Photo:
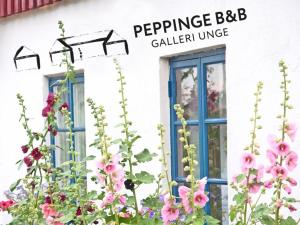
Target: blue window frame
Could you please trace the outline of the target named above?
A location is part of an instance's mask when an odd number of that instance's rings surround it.
[[[86,156],[85,128],[85,124],[84,97],[84,78],[83,74],[78,74],[73,81],[69,80],[66,84],[67,91],[62,97],[64,102],[67,102],[71,113],[72,126],[73,138],[73,148],[79,153],[76,160],[80,160]],[[67,136],[68,130],[65,126],[61,113],[56,113],[57,121],[57,135],[55,136],[51,135],[50,139],[51,145],[62,147],[60,148],[56,147],[52,152],[52,162],[54,166],[60,166],[62,163],[71,159],[71,154],[66,150],[67,146]],[[63,79],[63,77],[59,77],[55,78],[49,78],[49,92],[55,93],[58,89],[59,85],[59,80]]]
[[[186,174],[184,171],[184,166],[181,161],[185,153],[177,137],[177,131],[181,126],[180,122],[177,118],[173,108],[174,104],[180,104],[185,111],[185,116],[190,132],[191,130],[190,142],[197,146],[197,153],[199,164],[199,168],[196,174],[199,178],[207,177],[208,181],[207,190],[210,194],[210,202],[206,208],[207,212],[217,217],[221,220],[223,225],[228,224],[227,207],[227,156],[226,143],[227,137],[226,126],[227,122],[226,115],[226,88],[225,65],[225,49],[219,49],[213,51],[190,55],[177,57],[170,59],[169,95],[171,108],[170,112],[171,140],[172,179],[176,181],[181,185],[185,183]],[[174,188],[174,193],[178,194],[178,190]]]

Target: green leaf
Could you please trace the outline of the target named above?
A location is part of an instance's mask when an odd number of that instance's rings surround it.
[[[155,177],[147,172],[143,171],[142,171],[139,173],[135,174],[136,179],[141,182],[145,184],[149,184],[153,183],[153,182],[155,179]]]
[[[242,204],[243,203],[244,204],[246,199],[246,195],[243,193],[237,193],[234,197],[233,199],[235,200],[237,204]]]
[[[59,218],[59,221],[65,224],[66,223],[70,222],[72,219],[73,221],[74,215],[73,211],[72,213],[70,213]]]
[[[297,222],[290,216],[286,219],[282,219],[280,223],[282,225],[297,225]]]
[[[244,180],[246,176],[245,174],[241,174],[237,176],[236,179],[239,184],[242,180]]]
[[[18,179],[17,181],[12,184],[11,184],[9,188],[12,193],[20,183],[21,181],[21,179]]]
[[[217,219],[216,219],[213,217],[209,215],[205,215],[205,218],[207,225],[216,225],[220,223],[221,222]]]
[[[135,155],[134,156],[136,160],[140,163],[148,162],[152,160],[154,156],[158,156],[157,155],[156,153],[149,153],[151,152],[147,149],[144,149],[143,151]]]
[[[86,157],[83,161],[90,161],[95,159],[97,157],[93,155],[90,155]]]
[[[259,220],[262,224],[267,225],[274,225],[275,223],[274,219],[270,216],[266,215],[264,215],[260,218],[259,219]]]

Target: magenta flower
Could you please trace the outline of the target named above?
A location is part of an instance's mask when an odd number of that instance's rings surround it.
[[[42,112],[42,116],[44,117],[48,117],[48,116],[52,111],[53,113],[53,110],[51,106],[47,105],[47,106],[43,108]]]
[[[286,158],[286,165],[289,171],[291,171],[297,166],[298,156],[295,152],[291,151]]]
[[[267,157],[272,165],[274,165],[276,162],[278,156],[275,152],[271,150],[267,150]]]
[[[296,133],[297,133],[297,129],[298,129],[296,124],[291,122],[287,124],[286,131],[287,134],[291,140],[292,141],[296,140],[295,139]]]
[[[125,205],[126,203],[126,197],[123,195],[119,197],[119,200],[120,204]]]
[[[62,109],[68,110],[69,108],[69,107],[68,103],[64,102],[59,108],[60,112]]]
[[[194,204],[197,206],[204,207],[209,200],[208,198],[203,191],[198,191],[194,193]]]
[[[257,183],[250,183],[249,186],[249,192],[254,194],[258,193],[258,192],[260,189],[261,185]]]
[[[272,174],[274,178],[281,177],[283,179],[285,179],[286,178],[288,173],[286,169],[284,167],[277,165],[279,166],[274,166],[271,171],[271,175]]]
[[[254,167],[256,162],[255,159],[254,155],[251,153],[246,152],[246,153],[243,154],[241,159],[241,163],[242,169],[243,171],[247,171],[249,169]]]
[[[276,154],[281,155],[279,156],[284,156],[288,155],[288,154],[290,151],[290,145],[289,147],[288,143],[282,141],[282,142],[277,143],[277,144],[274,150],[275,150]]]
[[[273,184],[273,180],[268,180],[270,181],[265,181],[264,183],[264,187],[268,189],[272,188]]]
[[[48,105],[48,106],[52,107],[54,105],[55,101],[55,95],[53,93],[49,93],[47,99],[47,101],[46,101]]]

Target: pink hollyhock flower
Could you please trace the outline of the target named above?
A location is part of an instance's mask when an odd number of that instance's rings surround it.
[[[295,152],[291,151],[286,158],[286,164],[289,171],[291,171],[297,166],[298,156]]]
[[[96,166],[98,169],[103,170],[105,166],[105,164],[104,160],[103,160],[96,162]]]
[[[174,220],[178,219],[179,215],[179,209],[173,204],[175,204],[175,200],[172,200],[168,198],[166,198],[165,203],[161,211],[163,221],[166,222],[174,221]]]
[[[12,200],[8,200],[6,201],[0,201],[0,209],[3,211],[7,211],[10,207],[14,205],[16,203]]]
[[[289,177],[288,179],[287,177],[287,180],[290,184],[292,186],[296,186],[297,185],[297,181],[294,179]]]
[[[281,177],[283,179],[285,179],[286,178],[288,173],[286,169],[284,167],[280,166],[274,166],[271,171],[271,175],[272,174],[274,178]]]
[[[267,181],[264,182],[264,187],[268,189],[272,188],[273,184],[273,181],[271,180]]]
[[[102,205],[101,203],[101,208],[103,208],[107,205],[112,204],[115,199],[115,197],[113,193],[109,192],[110,193],[107,193],[103,200]]]
[[[291,122],[287,124],[286,131],[287,134],[290,138],[292,142],[293,140],[294,142],[295,138],[297,131],[297,125],[294,123]]]
[[[48,105],[48,106],[52,107],[54,105],[55,101],[55,95],[53,93],[49,93],[47,99],[47,101],[46,101]]]
[[[106,178],[103,174],[97,173],[96,175],[98,179],[98,181],[101,186],[105,185],[105,182]]]
[[[34,148],[31,153],[31,155],[34,159],[38,161],[43,155],[39,150],[38,148]]]
[[[209,200],[208,198],[203,191],[198,191],[194,193],[194,204],[197,206],[204,207],[205,205]]]
[[[253,154],[251,153],[250,153],[247,152],[243,154],[241,160],[242,170],[245,171],[249,169],[254,167],[256,162],[255,163],[255,158]]]
[[[116,164],[112,163],[107,163],[109,164],[106,164],[104,168],[104,172],[107,174],[111,174],[115,172],[117,167]]]
[[[259,192],[257,191],[259,191],[261,186],[257,183],[250,183],[249,186],[249,192],[255,194]]]
[[[272,165],[274,165],[276,162],[278,156],[275,152],[271,150],[267,150],[267,157]]]
[[[284,190],[288,193],[286,194],[291,194],[292,190],[291,187],[287,186],[289,185],[284,185],[283,189],[284,187]]]
[[[120,204],[125,205],[126,203],[126,197],[122,195],[122,196],[119,197],[119,200]]]
[[[281,208],[283,205],[282,200],[280,199],[278,200],[277,201],[275,204],[277,208]]]
[[[263,177],[264,173],[264,167],[265,166],[261,165],[257,168],[256,177],[257,182],[260,182]]]
[[[277,144],[274,150],[275,150],[276,153],[281,156],[285,156],[289,154],[290,150],[290,146],[287,144],[289,143],[283,142],[282,141],[278,143]]]
[[[189,198],[190,188],[189,188],[185,186],[180,186],[178,190],[179,194],[180,197],[185,211],[187,212],[185,213],[190,213],[192,212],[192,208],[191,207]]]
[[[52,208],[50,204],[46,203],[45,203],[41,205],[40,206],[41,210],[42,208],[42,213],[44,214],[44,218],[46,218],[50,216],[53,217],[58,217],[60,215],[56,210]]]
[[[271,134],[269,134],[267,138],[267,140],[272,149],[275,149],[277,144],[277,137],[275,135]]]
[[[205,188],[206,183],[207,185],[207,177],[206,177],[202,178],[202,179],[197,181],[197,184],[200,186],[198,187],[199,191],[200,191],[204,192]]]

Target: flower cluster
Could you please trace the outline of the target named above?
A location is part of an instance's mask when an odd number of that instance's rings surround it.
[[[41,208],[47,225],[65,225],[59,221],[59,218],[63,216],[63,215],[55,210],[51,205],[51,203],[45,203],[41,205],[40,204],[40,209]]]
[[[10,210],[8,209],[16,203],[12,200],[8,200],[6,201],[0,201],[0,211],[3,210],[1,211],[5,211]]]

